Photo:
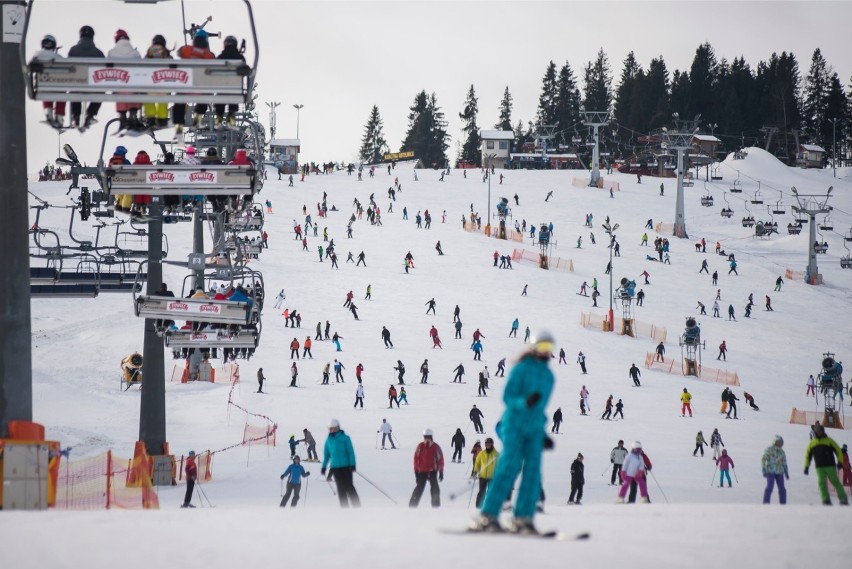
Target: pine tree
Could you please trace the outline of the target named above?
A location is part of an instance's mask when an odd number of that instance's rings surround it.
[[[688,73],[675,70],[672,77],[672,81],[670,101],[670,107],[671,113],[677,113],[682,117],[686,118],[689,113],[689,105],[690,85]],[[665,125],[670,123],[671,117],[665,117]]]
[[[608,59],[603,49],[600,49],[594,62],[589,62],[584,70],[584,81],[585,85],[584,104],[587,111],[610,111],[612,103],[611,83],[612,79]]]
[[[630,129],[636,129],[634,125],[630,123],[628,119],[631,106],[631,97],[634,91],[637,73],[641,70],[641,67],[635,59],[634,52],[630,51],[623,63],[623,67],[618,86],[615,92],[615,98],[613,108],[613,118],[620,124]]]
[[[557,118],[556,113],[557,91],[557,74],[555,62],[551,61],[550,62],[542,80],[542,88],[538,106],[537,119],[540,125],[555,125]]]
[[[383,125],[378,108],[375,104],[372,109],[366,125],[361,147],[359,151],[359,156],[362,162],[374,164],[380,162],[387,147],[382,131]]]
[[[479,166],[481,161],[481,139],[476,121],[478,110],[478,102],[473,85],[471,85],[464,104],[463,111],[459,113],[459,117],[464,123],[462,131],[466,133],[461,152],[461,159],[467,162]]]
[[[681,118],[691,119],[700,113],[702,122],[711,121],[717,119],[715,94],[718,63],[712,46],[707,42],[698,47],[689,72],[689,95],[686,115],[681,114]]]
[[[830,125],[828,111],[828,96],[830,85],[830,70],[818,47],[813,54],[809,72],[805,80],[804,93],[804,99],[802,103],[802,121],[805,132],[811,142],[826,147],[825,129],[826,123]]]
[[[558,74],[555,115],[556,119],[555,123],[557,136],[556,143],[561,139],[564,143],[570,143],[572,135],[577,125],[581,120],[580,113],[580,93],[570,64],[566,61]]]
[[[410,107],[409,120],[409,127],[400,151],[413,151],[416,158],[420,159],[424,167],[443,167],[446,162],[446,151],[449,146],[448,142],[447,125],[442,112],[437,105],[436,97],[434,93],[429,97],[424,90],[415,96],[414,104]]]
[[[788,152],[792,149],[794,141],[789,138],[788,133],[801,125],[800,104],[798,96],[800,83],[798,63],[794,55],[783,52],[779,57],[776,53],[772,54],[769,61],[759,63],[756,78],[756,85],[759,96],[759,102],[756,108],[760,125],[775,126],[779,128],[783,143]]]
[[[529,141],[526,137],[524,130],[523,124],[522,120],[519,119],[516,127],[513,129],[515,137],[514,143],[513,145],[517,152],[523,152],[524,145]]]
[[[503,97],[500,104],[499,113],[499,120],[497,124],[495,124],[495,129],[506,131],[511,131],[512,129],[511,121],[512,105],[512,97],[507,86],[504,91]]]
[[[836,71],[829,79],[826,110],[828,119],[824,125],[824,132],[823,136],[829,154],[834,158],[836,152],[838,160],[842,156],[843,138],[849,123],[850,102],[843,90],[843,86]],[[835,126],[833,119],[837,121]]]
[[[650,113],[647,130],[660,128],[669,122],[671,116],[670,105],[670,91],[671,87],[667,67],[661,54],[658,58],[652,59],[646,75],[646,87],[644,94]]]

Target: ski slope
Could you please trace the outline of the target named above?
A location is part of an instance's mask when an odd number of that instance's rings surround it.
[[[582,171],[506,171],[502,186],[492,180],[490,204],[509,197],[514,219],[554,224],[555,256],[573,260],[574,272],[548,271],[517,261],[511,271],[493,267],[492,252],[537,251],[528,236],[522,244],[461,230],[461,218],[473,209],[485,220],[489,189],[478,170],[453,172],[440,183],[438,172],[403,165],[359,182],[355,174],[314,175],[290,189],[271,172],[260,198],[273,201],[274,213],[265,217],[270,246],[254,264],[263,271],[267,292],[260,349],[250,361],[240,361],[242,378],[234,400],[252,412],[269,416],[278,424],[278,447],[238,448],[215,455],[212,481],[204,486],[216,509],[179,510],[185,487],[159,487],[160,512],[2,513],[0,566],[22,568],[47,566],[146,567],[166,561],[196,568],[293,562],[308,566],[430,567],[444,563],[504,567],[521,562],[546,567],[627,563],[634,567],[798,566],[817,561],[825,567],[846,567],[852,549],[846,536],[852,509],[820,507],[815,477],[801,474],[809,427],[788,424],[791,408],[817,410],[805,393],[805,379],[818,371],[824,351],[846,359],[852,327],[852,271],[840,269],[844,233],[852,227],[852,173],[790,169],[755,147],[745,160],[727,159],[720,167],[725,180],[685,188],[688,239],[670,238],[671,266],[645,260],[654,250],[640,245],[646,219],[670,224],[675,214],[675,180],[665,179],[665,196],[659,196],[659,179],[615,174],[604,177],[621,185],[612,199],[607,191],[571,186]],[[107,450],[129,457],[138,436],[139,391],[118,391],[119,361],[142,347],[143,321],[134,317],[129,296],[104,295],[92,300],[35,300],[32,304],[34,419],[46,425],[48,438],[73,447],[72,460]],[[466,416],[474,403],[483,410],[488,436],[501,413],[502,379],[493,377],[501,357],[511,365],[523,349],[524,327],[550,330],[567,353],[568,365],[551,364],[558,380],[547,413],[561,406],[565,419],[554,450],[544,456],[545,513],[536,519],[540,528],[592,533],[591,541],[578,543],[537,542],[514,537],[442,535],[438,529],[464,527],[476,512],[468,506],[469,449],[478,438]],[[719,415],[721,385],[644,368],[645,356],[657,343],[648,337],[631,338],[579,326],[582,312],[604,317],[608,308],[607,239],[600,225],[607,216],[615,223],[622,256],[614,260],[615,285],[625,275],[646,292],[644,306],[635,308],[635,319],[667,329],[666,356],[680,358],[677,340],[700,299],[709,311],[699,319],[706,344],[703,365],[739,374],[739,421]],[[353,439],[360,472],[399,503],[394,504],[359,476],[354,480],[364,507],[343,512],[315,464],[298,511],[281,511],[279,475],[290,462],[286,438],[309,427],[321,447],[332,416]],[[177,364],[166,351],[167,438],[174,453],[218,449],[240,442],[246,418],[227,405],[229,384],[167,382]],[[775,279],[789,268],[802,272],[806,266],[807,227],[797,236],[785,235],[791,215],[776,216],[781,234],[762,241],[741,225],[746,200],[759,188],[766,204],[792,204],[791,185],[803,193],[823,193],[831,185],[835,234],[823,234],[830,251],[818,259],[826,285],[817,287],[786,279],[781,292],[774,292]],[[458,426],[466,433],[465,465],[447,463],[440,510],[406,508],[413,485],[412,454],[427,426],[449,457],[450,439]],[[654,464],[650,505],[617,506],[609,478],[609,452],[618,440],[640,441]],[[789,468],[788,507],[763,506],[760,457],[776,433],[784,436]],[[718,489],[711,454],[692,458],[697,430],[707,437],[717,427],[736,466],[734,488]],[[301,388],[289,388],[289,341],[314,335],[316,323],[328,321],[343,338],[341,353],[329,342],[314,342],[312,359],[298,361]],[[584,506],[568,508],[569,467],[579,451],[586,457]],[[476,398],[479,363],[472,360],[470,335],[478,327],[485,336],[482,362],[492,373],[490,396]],[[373,192],[381,209],[382,227],[356,220],[353,240],[344,231],[356,197],[366,207]],[[386,394],[398,358],[405,363],[409,405],[388,410]],[[168,225],[169,259],[183,259],[191,247],[191,224]],[[294,220],[304,223],[303,204],[321,228],[305,253],[291,231]],[[281,287],[287,292],[286,306],[303,314],[301,329],[292,332],[272,305]],[[64,183],[33,183],[30,190],[53,205],[67,205]],[[319,385],[323,365],[338,357],[346,367],[344,384]],[[376,434],[383,417],[392,423],[400,450],[379,451]],[[317,258],[325,225],[336,244],[340,270]],[[598,420],[609,394],[624,401],[624,421]],[[67,232],[69,210],[44,211],[41,226]],[[365,410],[354,410],[355,366],[364,364]],[[726,221],[718,213],[737,170],[745,192],[726,195],[734,216]],[[737,259],[739,276],[728,276],[728,259],[712,254],[716,240]],[[577,291],[597,277],[601,293],[597,308]],[[179,295],[184,273],[166,264],[163,279]],[[681,418],[679,396],[685,386],[693,395],[693,418]],[[315,213],[324,191],[338,210],[322,221]],[[579,415],[580,386],[590,389],[591,414]],[[416,229],[414,216],[427,208],[433,217],[431,229]],[[720,274],[718,287],[698,270],[704,258]],[[452,312],[460,305],[463,340],[453,340]],[[387,191],[397,176],[403,188],[389,213]],[[633,362],[642,369],[641,388],[633,387],[627,371]],[[722,319],[709,317],[717,287],[721,290]],[[364,250],[367,268],[346,263],[346,255]],[[255,394],[257,368],[264,368],[267,395]],[[360,321],[341,306],[352,289]],[[434,350],[428,332],[433,323],[439,331],[444,349]],[[452,370],[463,362],[466,384],[451,384]],[[429,385],[419,385],[419,366],[429,358]],[[381,327],[390,329],[395,349],[383,349]],[[410,250],[417,268],[405,275],[402,257]],[[751,320],[742,317],[749,292],[756,298]],[[840,444],[852,442],[851,431],[828,432]],[[727,362],[714,359],[722,339],[729,347]],[[575,357],[586,353],[589,374],[581,375]],[[761,411],[748,409],[742,390],[752,393]],[[764,206],[749,206],[756,219],[769,219]],[[425,316],[427,300],[435,297],[438,314]],[[520,319],[518,338],[506,337],[515,317]],[[710,191],[716,205],[701,208],[700,197]],[[693,244],[705,237],[708,253],[696,253]],[[771,295],[774,313],[762,310],[766,294]],[[727,304],[734,304],[737,322],[727,320]],[[582,226],[587,213],[594,215],[594,230]],[[363,300],[368,283],[372,285],[372,300]],[[440,239],[445,256],[433,249]],[[650,272],[649,286],[638,276]]]

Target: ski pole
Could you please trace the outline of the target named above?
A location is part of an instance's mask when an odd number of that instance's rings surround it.
[[[718,469],[718,464],[715,469],[714,467],[714,472],[712,477],[711,479],[710,486],[712,487],[715,480],[715,476],[716,472]]]
[[[331,482],[330,476],[326,478],[326,482],[327,482],[329,487],[331,491],[334,496],[337,496],[337,493],[334,488]]]
[[[374,483],[366,477],[359,471],[355,471],[358,475],[377,490],[391,501],[396,505],[399,505],[394,499],[385,492]]]
[[[449,494],[449,498],[451,501],[454,500],[462,494],[468,492],[468,487],[472,484],[474,479],[470,478],[466,483],[465,487],[458,490]]]
[[[469,509],[471,504],[474,491],[474,489],[476,486],[475,482],[474,484],[471,484],[469,499],[467,507]]]
[[[378,445],[379,431],[377,431],[376,434],[375,444],[375,448],[376,450],[378,449]]]
[[[305,476],[305,494],[303,502],[303,507],[306,507],[307,498],[309,486],[309,477]]]
[[[664,498],[666,502],[668,504],[668,500],[662,488],[659,484],[655,476],[652,471],[648,471],[651,475]]]
[[[610,470],[611,466],[612,465],[605,467],[604,471],[601,474],[602,477]]]
[[[735,468],[732,467],[731,470],[733,471],[736,482],[739,483],[738,480],[736,473]]]
[[[284,489],[284,482],[283,478],[281,478],[280,483],[281,483],[280,488],[280,496],[283,497]]]

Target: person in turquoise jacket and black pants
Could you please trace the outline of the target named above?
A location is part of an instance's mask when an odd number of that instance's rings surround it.
[[[522,479],[514,508],[514,519],[510,531],[532,534],[537,533],[533,521],[537,501],[541,493],[541,455],[543,448],[552,448],[552,442],[547,436],[545,430],[547,422],[545,411],[553,389],[554,376],[548,366],[554,347],[554,339],[548,332],[540,332],[531,347],[521,355],[519,362],[512,368],[504,389],[503,400],[506,406],[501,422],[504,448],[481,509],[481,516],[472,526],[471,530],[497,532],[503,530],[496,519],[504,502],[508,498],[518,474],[522,474]]]
[[[349,436],[341,429],[338,419],[331,419],[329,426],[329,434],[324,446],[324,456],[321,471],[321,475],[325,475],[329,466],[328,476],[329,480],[333,475],[336,485],[341,507],[360,507],[360,501],[353,484],[353,474],[356,469],[356,464],[354,450]]]

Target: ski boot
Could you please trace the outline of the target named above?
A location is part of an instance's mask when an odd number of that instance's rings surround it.
[[[514,518],[510,526],[509,530],[511,533],[527,535],[538,535],[539,533],[535,527],[531,518]]]
[[[496,517],[482,515],[481,517],[473,521],[468,530],[472,532],[497,533],[505,532]]]

